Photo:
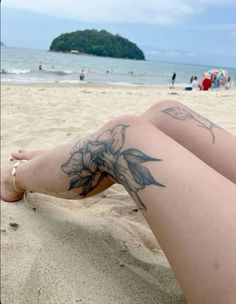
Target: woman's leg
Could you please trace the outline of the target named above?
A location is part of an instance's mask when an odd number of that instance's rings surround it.
[[[24,190],[30,190],[54,194],[69,193],[78,193],[81,198],[91,194],[107,179],[116,180],[124,186],[142,211],[144,216],[163,249],[189,302],[193,304],[206,303],[218,304],[227,303],[235,303],[236,293],[236,198],[236,189],[234,184],[208,166],[187,150],[146,121],[141,118],[129,116],[113,119],[96,134],[85,140],[73,145],[65,145],[35,158],[27,163],[20,165],[17,170],[16,181],[16,186]],[[9,177],[4,173],[2,191],[11,181],[5,182]]]
[[[29,162],[24,162],[18,166],[15,178],[15,186],[19,192],[16,192],[13,185],[12,166],[8,166],[1,169],[1,198],[6,201],[10,202],[14,202],[19,200],[23,197],[24,193],[29,191],[48,194],[57,197],[73,199],[79,199],[85,197],[80,195],[80,188],[68,192],[68,186],[70,178],[62,171],[61,166],[66,156],[70,155],[70,152],[73,147],[79,143],[76,142],[71,142],[71,143],[56,147],[55,149],[42,150],[15,152],[15,154],[19,160],[24,159],[29,160]],[[87,196],[94,195],[106,189],[116,182],[114,180],[110,175],[104,173],[90,192]],[[80,163],[85,160],[80,159]],[[84,174],[88,174],[87,170]]]
[[[182,145],[207,164],[233,182],[236,183],[236,137],[216,125],[205,118],[177,101],[169,100],[163,100],[155,104],[142,114],[140,116],[151,123],[156,127]],[[31,159],[45,152],[45,150],[38,151],[20,151],[12,153],[12,157],[15,159]]]
[[[166,134],[182,145],[210,166],[236,184],[236,137],[221,128],[210,121],[177,101],[169,100],[164,100],[155,104],[140,116],[147,120]]]

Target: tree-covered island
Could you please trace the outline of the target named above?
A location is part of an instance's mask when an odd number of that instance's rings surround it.
[[[50,47],[50,51],[81,53],[94,55],[107,57],[120,58],[124,58],[140,60],[145,60],[145,57],[141,49],[137,47],[137,45],[122,37],[118,35],[114,35],[104,30],[99,31],[94,29],[92,30],[76,31],[74,32],[62,34],[53,40]]]

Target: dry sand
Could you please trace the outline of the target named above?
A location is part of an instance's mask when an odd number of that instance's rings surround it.
[[[66,304],[80,303],[91,304],[145,304],[184,303],[184,298],[165,257],[152,233],[140,213],[136,211],[136,207],[125,191],[119,186],[115,185],[98,196],[80,201],[70,201],[39,194],[28,194],[24,202],[13,204],[2,202],[2,225],[1,229],[2,247],[2,257],[1,304],[7,304]],[[209,118],[236,135],[236,91],[192,92],[155,87],[118,87],[107,86],[47,84],[33,85],[3,85],[2,87],[2,164],[9,163],[9,153],[19,148],[28,149],[49,148],[76,137],[82,137],[94,131],[111,118],[126,113],[139,114],[156,101],[169,98],[178,100]],[[17,223],[16,227],[10,225],[10,223]]]

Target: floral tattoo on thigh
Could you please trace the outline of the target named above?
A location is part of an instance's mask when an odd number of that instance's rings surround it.
[[[151,173],[142,163],[155,161],[161,161],[161,159],[150,157],[137,149],[133,148],[122,150],[125,141],[126,131],[129,126],[128,125],[118,124],[112,128],[108,129],[97,135],[93,136],[88,139],[78,142],[71,150],[69,159],[61,165],[61,169],[71,178],[69,188],[71,190],[76,188],[80,190],[80,195],[84,197],[99,185],[103,179],[109,175],[114,178],[125,187],[137,204],[140,209],[146,210],[146,206],[140,198],[138,192],[149,185],[156,185],[162,187],[166,187],[154,178]]]

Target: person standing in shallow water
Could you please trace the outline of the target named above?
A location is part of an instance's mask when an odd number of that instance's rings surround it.
[[[80,77],[80,81],[83,81],[85,77],[84,70],[82,69],[79,76]]]
[[[172,88],[174,88],[174,85],[176,77],[176,73],[174,72],[172,76],[171,82],[172,84]]]

